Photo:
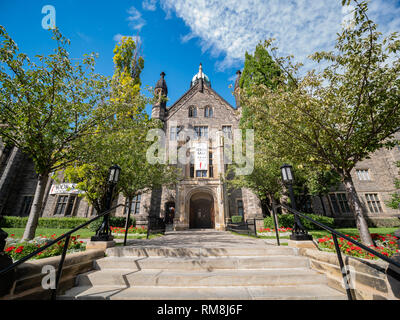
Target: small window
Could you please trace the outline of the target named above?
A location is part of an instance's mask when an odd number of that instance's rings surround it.
[[[350,208],[348,204],[347,198],[345,193],[338,193],[336,194],[338,199],[339,203],[342,213],[349,213],[351,212]]]
[[[196,139],[200,139],[204,137],[204,138],[208,138],[208,127],[206,126],[195,126],[194,129],[195,133],[195,137]]]
[[[32,204],[33,198],[33,196],[24,196],[21,209],[19,215],[21,216],[25,216],[29,215]]]
[[[351,210],[349,206],[347,198],[345,193],[334,193],[329,195],[333,210],[336,214],[346,214],[351,213]]]
[[[209,152],[209,177],[212,178],[214,177],[213,170],[213,163],[212,152]]]
[[[195,107],[189,107],[189,118],[196,118],[197,116],[197,108]]]
[[[180,132],[183,130],[183,126],[179,126],[175,127],[171,127],[170,130],[170,139],[171,141],[175,141],[178,140]]]
[[[367,202],[368,208],[371,213],[379,213],[383,212],[380,201],[378,197],[378,194],[365,194],[365,197]]]
[[[140,206],[141,198],[141,194],[137,194],[132,200],[131,207],[131,213],[134,214],[139,214],[140,212]],[[128,214],[128,209],[129,201],[127,198],[125,204],[126,205],[125,210],[125,214]]]
[[[207,177],[207,170],[196,170],[196,177],[200,177],[202,178]]]
[[[227,138],[232,139],[232,127],[230,126],[222,126],[223,136]]]
[[[340,214],[340,210],[337,202],[335,194],[330,194],[329,196],[330,198],[333,209],[333,210],[335,213]]]
[[[369,170],[367,169],[357,169],[356,172],[357,176],[360,181],[371,181],[371,176],[370,178]]]
[[[75,195],[59,195],[57,201],[56,206],[54,211],[54,215],[61,215],[68,216],[72,214],[72,211],[76,197]]]
[[[241,200],[237,200],[238,215],[243,217],[244,215],[243,201]]]
[[[207,107],[209,106],[205,107],[204,112],[204,117],[209,118],[213,117],[213,111],[212,107]]]

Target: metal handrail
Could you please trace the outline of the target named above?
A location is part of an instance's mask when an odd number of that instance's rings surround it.
[[[305,215],[294,209],[283,204],[281,204],[276,206],[276,208],[280,207],[284,208],[295,215],[297,215],[317,225],[323,229],[331,233],[334,241],[335,249],[339,262],[346,290],[347,295],[349,300],[353,299],[350,289],[348,281],[348,275],[344,271],[344,265],[341,252],[338,244],[337,237],[343,238],[372,254],[393,265],[400,268],[400,263],[366,246],[350,237],[345,235],[338,231],[329,227],[324,224],[317,221]],[[395,270],[393,270],[395,273],[400,274]]]
[[[53,288],[52,299],[55,299],[58,287],[59,281],[61,277],[63,265],[69,242],[71,235],[78,230],[88,225],[94,221],[108,214],[112,211],[121,206],[126,206],[123,204],[119,204],[100,214],[88,221],[78,226],[62,235],[56,239],[39,248],[33,252],[22,258],[17,261],[16,262],[0,271],[0,276],[14,269],[19,265],[48,248],[57,243],[65,238],[66,240],[64,244],[63,250],[57,272],[56,279],[56,285],[54,290]]]

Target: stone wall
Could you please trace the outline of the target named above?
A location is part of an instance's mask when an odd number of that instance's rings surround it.
[[[394,272],[395,268],[389,268],[389,264],[381,260],[376,261],[363,259],[342,255],[345,265],[349,267],[351,284],[353,284],[353,292],[357,300],[380,300],[384,299],[395,300],[400,300],[400,269],[397,269],[399,273],[397,276]],[[308,257],[310,261],[311,268],[327,275],[328,279],[328,284],[333,288],[346,293],[343,284],[343,279],[336,253],[325,252],[314,249],[304,248],[299,248],[299,254]],[[400,257],[397,257],[397,261],[400,262]]]

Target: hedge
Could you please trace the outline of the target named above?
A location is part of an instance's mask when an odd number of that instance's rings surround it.
[[[286,215],[278,215],[279,227],[292,228],[294,224],[294,214],[288,214]],[[327,226],[333,228],[335,227],[334,219],[330,217],[323,216],[312,214],[304,214],[307,216],[316,221],[326,225]],[[303,218],[299,218],[301,222],[306,229],[311,231],[314,230],[323,230],[320,227],[308,220]],[[274,228],[275,226],[272,217],[268,217],[264,219],[264,228]]]
[[[241,223],[243,221],[243,217],[241,216],[233,216],[231,217],[232,223]]]
[[[38,223],[38,228],[46,228],[67,229],[71,229],[76,227],[88,221],[88,218],[68,217],[56,218],[44,217],[40,217]],[[23,228],[27,225],[28,217],[3,216],[3,217],[0,221],[0,226],[8,228]]]
[[[38,228],[70,229],[72,229],[86,222],[92,218],[70,217],[62,217],[58,218],[46,217],[40,217],[38,224]],[[2,216],[4,217],[0,221],[0,227],[5,228],[25,228],[29,217]],[[126,218],[124,217],[110,217],[110,225],[116,227],[124,227]],[[86,228],[92,230],[96,230],[101,224],[104,218],[100,218],[85,227]],[[136,222],[134,218],[130,220],[130,225],[136,226]]]

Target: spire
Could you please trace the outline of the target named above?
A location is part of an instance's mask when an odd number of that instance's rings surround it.
[[[166,82],[164,78],[166,74],[163,72],[161,72],[160,77],[155,86],[154,92],[156,97],[158,98],[154,105],[153,104],[152,113],[152,117],[153,119],[157,119],[164,120],[164,116],[166,112],[166,98],[168,94],[168,90]]]
[[[192,79],[190,87],[194,86],[196,84],[201,80],[205,83],[210,87],[211,87],[211,85],[210,81],[208,77],[203,71],[202,63],[200,63],[199,67],[199,71]]]
[[[160,89],[162,89],[162,95],[167,96],[168,94],[168,90],[166,82],[164,78],[166,74],[163,72],[161,72],[160,77],[160,78],[157,82],[155,86],[155,90]]]

